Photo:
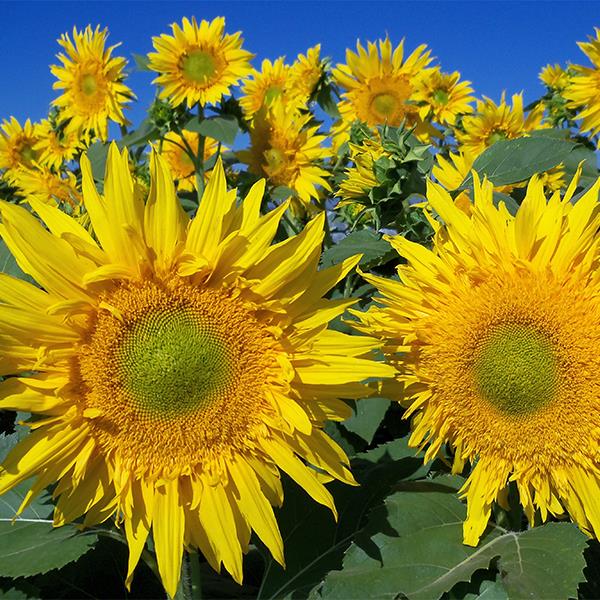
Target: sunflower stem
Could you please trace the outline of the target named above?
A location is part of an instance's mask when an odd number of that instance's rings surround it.
[[[202,596],[202,585],[201,587],[202,580],[201,567],[199,559],[197,554],[189,554],[190,570],[190,577],[191,583],[192,597],[196,600],[201,600]]]
[[[173,600],[193,600],[194,596],[192,591],[192,587],[190,575],[190,558],[188,552],[184,550],[181,566],[181,573],[177,590]]]

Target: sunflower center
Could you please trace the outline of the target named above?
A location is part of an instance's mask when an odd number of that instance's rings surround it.
[[[29,144],[25,144],[20,151],[20,155],[23,162],[27,165],[31,165],[33,161],[35,161],[37,157],[37,154],[33,148]]]
[[[278,170],[283,166],[285,162],[285,158],[284,154],[280,149],[276,148],[270,148],[264,152],[264,156],[267,163],[269,170],[274,171]]]
[[[382,93],[375,96],[372,102],[373,109],[380,115],[384,117],[391,117],[394,113],[396,109],[397,105],[397,98],[393,94],[389,93]]]
[[[274,85],[268,88],[265,93],[264,98],[264,104],[269,105],[283,94],[282,88]]]
[[[180,308],[171,311],[150,313],[136,322],[126,334],[116,356],[122,374],[123,386],[142,411],[158,416],[177,415],[199,409],[207,408],[220,391],[226,388],[230,379],[231,361],[226,344],[211,328],[209,324],[197,319],[188,309]]]
[[[91,96],[95,94],[98,88],[97,79],[91,74],[87,74],[82,77],[81,82],[81,89],[83,93],[87,96]]]
[[[510,416],[521,416],[537,411],[551,402],[557,389],[557,366],[551,342],[546,336],[530,327],[519,324],[508,324],[497,328],[486,338],[475,358],[474,368],[475,380],[483,396],[499,411]]]
[[[448,103],[449,99],[449,95],[447,91],[442,89],[436,89],[433,93],[433,98],[434,102],[439,103],[437,104],[445,105]]]
[[[209,53],[199,50],[194,50],[185,57],[182,64],[182,69],[184,74],[189,80],[203,84],[208,83],[214,75],[216,71],[216,63],[214,57]]]

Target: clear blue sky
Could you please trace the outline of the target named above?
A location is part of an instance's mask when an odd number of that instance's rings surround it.
[[[587,38],[600,23],[600,1],[572,1],[554,2],[438,1],[388,2],[366,1],[236,1],[154,2],[131,0],[127,1],[17,2],[0,2],[3,23],[0,47],[3,68],[0,98],[0,119],[13,115],[22,121],[28,117],[37,120],[45,116],[49,103],[55,96],[48,66],[54,62],[58,47],[55,40],[75,25],[81,28],[89,24],[109,27],[111,44],[122,42],[119,53],[131,59],[131,53],[144,54],[152,50],[151,36],[170,31],[169,24],[186,16],[209,19],[222,14],[226,19],[228,32],[242,30],[246,48],[256,54],[255,65],[262,59],[286,55],[290,62],[299,53],[318,42],[322,42],[323,54],[343,62],[345,48],[354,47],[357,39],[373,40],[388,34],[395,44],[405,36],[407,50],[426,42],[446,71],[460,70],[464,78],[472,81],[478,95],[488,95],[496,101],[504,88],[508,94],[524,90],[526,101],[535,99],[543,90],[536,77],[541,67],[549,62],[587,62],[576,43]],[[129,118],[138,122],[153,96],[152,74],[137,72],[130,77],[129,84],[140,99],[140,108],[129,112]]]

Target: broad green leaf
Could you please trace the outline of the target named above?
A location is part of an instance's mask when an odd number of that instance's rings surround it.
[[[12,587],[4,591],[0,589],[0,600],[26,600],[35,598],[40,596],[36,594],[30,594],[23,590]]]
[[[567,183],[569,182],[574,175],[580,163],[583,162],[581,176],[579,182],[579,186],[585,188],[591,185],[595,182],[599,175],[598,168],[598,158],[594,150],[583,145],[579,145],[570,153],[563,162]]]
[[[108,145],[98,141],[95,142],[88,148],[87,153],[88,159],[90,160],[93,176],[96,181],[104,181],[105,169],[108,152]]]
[[[548,170],[566,160],[570,153],[579,146],[575,143],[547,137],[526,137],[510,140],[500,140],[484,151],[474,162],[473,168],[481,177],[485,176],[497,186],[510,184],[526,180],[536,173],[540,173]],[[469,174],[462,183],[461,188],[465,188],[473,184],[472,174]]]
[[[185,124],[184,129],[190,131],[200,133],[201,135],[210,137],[226,145],[232,146],[239,131],[239,126],[238,121],[233,117],[226,116],[222,117],[210,117],[201,121],[195,116]]]
[[[10,275],[16,278],[22,279],[30,282],[34,282],[33,278],[32,278],[21,270],[12,254],[4,241],[0,239],[0,272]]]
[[[27,577],[61,567],[77,559],[89,550],[97,540],[96,534],[78,533],[77,528],[71,524],[54,529],[50,516],[53,508],[49,503],[49,496],[44,492],[29,505],[19,517],[14,517],[30,486],[25,482],[12,490],[0,496],[0,577]]]
[[[129,147],[147,143],[158,138],[159,132],[155,125],[148,119],[145,119],[137,129],[126,135],[116,143],[120,148]]]
[[[372,397],[361,400],[356,403],[356,407],[354,415],[342,423],[347,430],[359,436],[369,444],[372,442],[374,435],[378,428],[390,405],[390,400],[382,398],[376,398]]]
[[[322,268],[337,264],[349,257],[358,254],[363,254],[359,264],[364,268],[370,268],[377,265],[383,264],[393,258],[396,254],[391,245],[378,234],[370,230],[367,229],[353,232],[348,235],[337,244],[327,249],[323,254],[321,261]]]
[[[515,199],[511,196],[500,192],[494,191],[493,194],[493,202],[496,207],[502,202],[504,203],[509,213],[514,216],[516,215],[519,208],[519,205]]]
[[[323,579],[328,572],[341,567],[343,555],[355,535],[365,524],[367,515],[372,508],[381,504],[382,500],[399,480],[423,476],[426,472],[421,459],[414,456],[415,450],[408,448],[406,439],[398,439],[364,453],[358,454],[352,462],[352,471],[360,487],[350,486],[335,482],[327,486],[334,497],[339,515],[337,524],[329,510],[311,500],[299,486],[286,481],[284,505],[276,514],[284,542],[287,569],[283,569],[270,558],[267,561],[265,573],[258,598],[305,598]]]
[[[476,549],[462,544],[462,527],[467,508],[456,496],[456,484],[444,476],[435,480],[399,484],[400,491],[387,498],[384,507],[373,512],[368,525],[346,553],[342,570],[328,574],[321,592],[323,598],[394,598],[402,594],[413,600],[428,600],[439,598],[460,582],[468,582],[476,570],[490,568],[491,561],[498,559],[499,579],[509,598],[563,598],[576,597],[578,584],[583,580],[585,537],[574,525],[567,523],[552,523],[520,533],[506,530],[491,524]],[[490,592],[489,598],[498,597]]]
[[[328,85],[323,87],[318,93],[316,97],[316,100],[318,104],[328,116],[334,119],[338,119],[340,115],[337,104],[333,95],[331,86]]]

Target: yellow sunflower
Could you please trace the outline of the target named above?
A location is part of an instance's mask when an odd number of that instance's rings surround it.
[[[354,164],[346,169],[346,178],[340,183],[339,188],[335,195],[343,199],[338,203],[338,207],[341,207],[367,195],[372,188],[378,185],[378,181],[375,174],[374,168],[374,164],[379,158],[392,156],[377,141],[365,139],[362,145],[349,144],[350,158]]]
[[[457,131],[456,136],[461,148],[476,157],[488,147],[497,141],[503,139],[513,139],[527,135],[530,131],[547,127],[542,122],[544,110],[544,103],[538,103],[529,113],[526,118],[524,114],[522,94],[516,94],[512,96],[512,107],[507,104],[503,93],[500,104],[496,105],[489,97],[477,102],[477,106],[475,115],[464,116],[462,123],[465,131]]]
[[[560,91],[564,90],[569,83],[569,74],[558,64],[553,64],[555,65],[547,64],[542,70],[539,75],[539,79],[549,88],[553,90]]]
[[[198,151],[199,134],[194,132],[183,130],[183,140],[181,135],[173,132],[167,133],[163,141],[160,153],[169,167],[173,177],[177,182],[177,188],[182,191],[192,191],[196,189],[196,175],[194,163],[187,150],[188,145],[196,155]],[[209,137],[205,137],[204,144],[204,161],[208,161],[218,151],[219,145],[217,141]],[[225,147],[221,146],[221,152],[226,151]],[[206,176],[211,172],[209,171]]]
[[[472,102],[476,99],[471,95],[473,91],[469,81],[460,81],[460,72],[455,72],[450,74],[442,73],[439,68],[428,70],[418,79],[414,96],[414,100],[422,105],[419,111],[422,120],[429,118],[442,125],[454,125],[458,116],[473,112]]]
[[[298,93],[297,88],[292,86],[291,75],[291,67],[285,63],[284,57],[280,57],[273,62],[267,59],[263,60],[260,71],[254,70],[251,76],[245,82],[242,88],[243,94],[239,101],[246,117],[251,120],[257,112],[264,108],[268,108],[275,103],[284,103],[290,107],[296,109],[304,105],[308,97],[302,98]]]
[[[73,28],[73,41],[68,34],[63,34],[58,42],[65,52],[57,55],[62,65],[51,65],[51,72],[58,80],[53,85],[53,89],[65,90],[52,103],[60,109],[62,119],[69,120],[68,128],[74,131],[92,132],[103,140],[108,138],[108,121],[111,120],[119,124],[126,124],[126,119],[123,112],[123,107],[135,97],[131,90],[123,83],[125,66],[127,62],[124,58],[112,56],[112,52],[119,44],[106,48],[108,33],[107,29],[101,30],[98,26],[94,31],[89,25],[83,32]]]
[[[85,149],[89,143],[89,136],[84,133],[73,129],[63,128],[58,128],[51,123],[49,119],[45,119],[39,123],[37,131],[39,140],[34,147],[39,156],[38,162],[43,165],[53,169],[59,169],[66,162],[72,160],[79,155],[81,151]]]
[[[54,172],[44,165],[30,169],[18,169],[11,174],[10,182],[16,186],[26,202],[33,200],[48,204],[68,206],[72,209],[81,207],[81,195],[77,187],[76,178],[72,173],[60,174]]]
[[[150,68],[160,74],[153,82],[162,88],[159,94],[159,98],[168,99],[175,107],[186,102],[190,108],[197,103],[204,105],[218,102],[222,95],[229,95],[231,87],[235,85],[252,70],[250,62],[253,55],[242,48],[241,31],[234,34],[225,34],[225,19],[219,16],[210,22],[202,20],[199,25],[194,17],[190,20],[184,17],[181,26],[175,23],[171,25],[173,35],[163,34],[152,39],[156,52],[148,54]]]
[[[577,118],[582,120],[581,131],[589,131],[593,135],[600,133],[600,28],[595,28],[596,37],[589,36],[589,42],[581,42],[577,44],[592,63],[593,67],[586,67],[578,65],[572,65],[574,74],[563,94],[568,101],[568,107],[578,110]]]
[[[507,492],[508,481],[516,482],[522,505],[531,525],[538,510],[541,520],[566,512],[587,533],[600,537],[600,391],[596,375],[600,367],[600,286],[597,230],[600,225],[599,181],[573,205],[572,200],[576,185],[573,181],[562,200],[556,193],[547,202],[539,179],[533,177],[516,217],[510,216],[503,204],[494,206],[491,184],[475,180],[475,200],[469,216],[456,207],[449,195],[435,183],[428,186],[429,209],[441,217],[444,227],[431,219],[437,230],[431,250],[398,236],[388,238],[408,264],[398,267],[399,281],[364,275],[382,292],[381,305],[355,315],[363,320],[359,328],[384,339],[390,362],[398,366],[408,415],[414,415],[410,445],[427,449],[424,459],[429,460],[448,442],[455,450],[453,472],[461,472],[466,461],[473,467],[461,493],[467,500],[467,518],[464,524],[464,543],[476,546],[487,525],[493,503]]]
[[[288,83],[289,94],[296,99],[299,105],[301,106],[306,104],[314,91],[317,85],[324,75],[324,63],[321,59],[320,54],[321,46],[318,44],[313,47],[308,49],[305,55],[299,54],[296,61],[290,66]]]
[[[40,288],[4,275],[0,277],[0,330],[3,340],[2,375],[36,372],[29,376],[11,377],[0,384],[0,408],[39,414],[28,437],[12,450],[0,469],[0,494],[35,476],[21,510],[44,488],[56,482],[54,522],[57,526],[81,517],[85,527],[113,518],[123,526],[130,547],[127,586],[151,530],[161,578],[170,597],[176,595],[183,548],[198,548],[217,571],[222,563],[237,581],[242,581],[242,555],[254,530],[282,565],[283,545],[272,508],[284,501],[279,471],[285,472],[319,502],[335,511],[333,499],[321,482],[323,473],[352,485],[346,454],[321,430],[326,419],[343,420],[351,411],[338,397],[350,398],[365,395],[364,378],[391,376],[393,368],[368,358],[379,343],[371,338],[351,336],[327,329],[327,323],[351,304],[350,300],[326,300],[321,297],[358,262],[355,256],[334,267],[318,271],[324,215],[318,216],[298,235],[271,246],[285,205],[262,217],[259,212],[265,183],[258,182],[239,206],[234,191],[228,192],[222,166],[218,161],[195,218],[191,221],[177,200],[170,173],[159,155],[151,155],[151,190],[146,204],[135,194],[126,152],[110,147],[103,198],[97,192],[87,157],[82,159],[84,201],[96,237],[60,210],[32,199],[31,205],[48,229],[24,208],[2,202],[0,233],[22,269],[38,281]]]
[[[275,102],[268,110],[264,109],[256,114],[250,133],[250,149],[238,152],[239,159],[249,167],[249,171],[261,177],[266,177],[274,186],[285,186],[294,190],[301,201],[306,204],[320,196],[317,186],[331,192],[331,188],[326,179],[330,174],[319,165],[326,158],[330,156],[330,150],[322,145],[327,136],[317,134],[319,126],[310,126],[311,114],[299,114],[293,109],[280,102]]]
[[[338,106],[342,120],[333,129],[336,148],[348,139],[349,127],[352,122],[359,120],[371,126],[386,124],[397,127],[405,120],[409,126],[420,126],[419,107],[414,103],[417,78],[422,77],[427,66],[431,62],[430,54],[425,45],[418,46],[408,57],[404,58],[403,41],[393,50],[391,41],[387,38],[376,43],[368,42],[366,50],[358,40],[356,54],[348,49],[346,53],[346,64],[338,64],[332,73],[335,81],[345,90]]]
[[[38,125],[34,124],[28,119],[22,127],[16,117],[11,117],[10,120],[4,120],[0,128],[0,170],[7,170],[7,174],[21,167],[30,168],[33,166],[34,162],[38,160],[39,154],[35,147],[39,140]]]

